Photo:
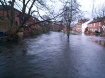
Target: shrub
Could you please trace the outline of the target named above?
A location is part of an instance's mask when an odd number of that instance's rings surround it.
[[[99,31],[95,31],[95,33],[101,33]]]

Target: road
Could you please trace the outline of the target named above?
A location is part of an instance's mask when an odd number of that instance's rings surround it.
[[[64,34],[60,32],[48,32],[50,33],[39,35],[41,36],[26,38],[22,40],[13,42],[4,42],[0,43],[0,78],[105,78],[105,37],[88,36],[82,35],[70,35],[70,42],[67,42],[67,36]]]

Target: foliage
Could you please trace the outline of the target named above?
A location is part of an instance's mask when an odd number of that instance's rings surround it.
[[[95,31],[95,33],[101,33],[99,31]]]
[[[69,34],[76,35],[78,34],[69,32]],[[67,34],[67,31],[63,31],[64,34]]]

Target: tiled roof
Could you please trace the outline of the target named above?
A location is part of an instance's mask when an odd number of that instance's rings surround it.
[[[101,22],[102,20],[102,16],[101,18],[93,19],[94,20],[87,24],[97,23],[95,22]]]
[[[1,4],[0,6],[0,11],[10,10],[11,6],[7,5],[4,6],[4,8]],[[15,8],[14,9],[19,12],[21,12]]]

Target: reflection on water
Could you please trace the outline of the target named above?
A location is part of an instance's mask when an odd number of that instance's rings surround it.
[[[90,38],[90,42],[91,41],[100,45],[104,47],[105,47],[105,38],[101,37],[93,37],[93,36]]]
[[[103,40],[96,40],[92,42],[98,43],[98,44],[103,46],[104,48],[105,46],[105,41]]]
[[[105,47],[105,37],[100,37],[95,35],[91,35],[82,33],[81,35],[84,37],[85,35],[85,37],[88,36],[89,36],[89,39],[87,40],[89,40],[102,46]]]
[[[32,37],[22,40],[15,42],[10,42],[0,43],[0,78],[105,78],[105,47],[99,46],[101,45],[105,46],[105,44],[104,37],[100,37],[80,35],[71,35],[70,38],[70,42],[67,42],[67,36],[62,33],[55,32],[51,32],[48,34],[43,34],[37,37]]]

